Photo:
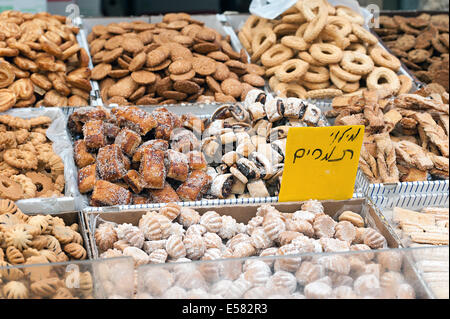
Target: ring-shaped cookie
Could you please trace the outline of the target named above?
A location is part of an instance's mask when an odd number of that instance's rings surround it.
[[[285,61],[290,59],[294,55],[293,50],[287,47],[282,44],[276,44],[264,53],[261,57],[261,62],[264,66],[268,67],[272,67],[278,65],[279,65]]]
[[[247,38],[247,39],[251,39],[257,30],[259,30],[265,27],[269,24],[267,19],[262,18],[255,15],[251,15],[245,22],[243,28],[242,26],[242,31]]]
[[[344,51],[342,59],[340,63],[343,69],[349,72],[354,74],[361,75],[369,74],[374,68],[374,64],[372,59],[368,56],[364,54],[358,52],[350,51]]]
[[[304,40],[307,42],[311,42],[317,38],[322,30],[323,30],[327,22],[328,15],[328,11],[325,5],[321,1],[321,5],[319,7],[319,11],[317,15],[314,19],[309,22],[304,32]]]
[[[322,6],[322,1],[308,0],[304,0],[302,1],[298,1],[296,5],[297,9],[301,12],[308,22],[312,21],[313,19],[317,17],[317,14],[313,12],[313,10],[318,9],[320,9],[321,4]],[[328,8],[327,10],[327,15],[328,13]]]
[[[276,38],[277,40],[275,33],[269,28],[264,28],[256,32],[256,33],[253,37],[251,42],[252,48],[253,53],[251,57],[251,61],[254,62],[258,61],[261,57],[263,53],[264,53],[276,43]]]
[[[54,185],[52,178],[41,173],[32,172],[28,172],[27,171],[26,176],[31,179],[33,183],[36,187],[36,196],[39,197],[43,196],[43,195],[49,191],[53,191],[55,190]]]
[[[302,86],[298,84],[288,83],[279,83],[275,88],[274,90],[280,98],[281,97],[294,97],[298,98],[303,99],[306,97],[307,92]]]
[[[355,23],[352,23],[352,28],[353,34],[357,36],[358,38],[364,42],[368,43],[369,45],[373,45],[377,43],[378,43],[378,39],[369,31],[364,28],[360,25]]]
[[[309,82],[302,79],[298,83],[303,86],[309,90],[316,90],[329,88],[331,84],[329,81],[321,82],[319,83]]]
[[[402,74],[403,75],[398,75],[398,79],[400,80],[400,84],[401,84],[398,94],[403,94],[408,93],[411,91],[412,87],[412,82],[411,78],[406,75]]]
[[[401,85],[398,77],[396,73],[390,69],[383,67],[377,67],[367,76],[366,82],[367,88],[372,89],[382,89],[388,87],[395,95],[399,90]],[[385,79],[385,83],[379,83],[381,79]]]
[[[342,17],[338,16],[329,16],[327,20],[327,25],[332,25],[336,26],[339,33],[344,37],[345,37],[352,32],[352,27],[350,22],[346,19]]]
[[[399,59],[385,50],[379,46],[376,46],[370,50],[370,56],[374,62],[376,66],[386,67],[395,71],[399,70],[401,66],[401,63]]]
[[[338,96],[340,96],[344,93],[341,90],[333,88],[329,88],[327,89],[323,89],[307,91],[306,98],[317,99],[323,99],[330,98]]]
[[[331,64],[333,65],[329,65],[330,74],[332,73],[334,74],[341,79],[346,81],[349,82],[355,82],[360,80],[361,79],[361,75],[351,74],[353,73],[348,72],[341,68],[339,64]]]
[[[363,45],[359,43],[351,43],[346,49],[346,51],[351,51],[358,52],[360,53],[367,54],[367,48]]]
[[[307,51],[303,51],[298,53],[298,57],[309,64],[315,66],[326,66],[326,64],[319,61],[313,58]]]
[[[300,59],[292,59],[284,62],[281,65],[276,71],[275,74],[278,80],[285,83],[295,81],[301,78],[308,70],[309,64]]]
[[[332,25],[327,25],[321,33],[317,40],[317,43],[328,43],[336,46],[343,50],[344,50],[350,45],[350,41],[340,33],[339,32],[336,26]]]
[[[330,73],[330,79],[333,84],[339,89],[341,89],[349,83],[345,80],[339,77],[334,73]]]
[[[302,51],[307,50],[310,46],[310,44],[304,41],[303,37],[289,35],[281,38],[281,43],[287,47],[297,50]]]
[[[340,89],[345,93],[351,93],[357,91],[360,87],[360,82],[358,81],[354,82],[349,82],[341,88]]]
[[[304,80],[308,82],[316,83],[320,83],[325,82],[329,80],[330,76],[328,69],[325,67],[320,67],[311,65],[303,76],[302,80]]]
[[[357,24],[362,25],[364,24],[364,17],[357,13],[351,9],[345,6],[336,6],[336,16],[343,17],[347,19],[347,20]]]
[[[23,169],[37,169],[38,161],[36,155],[30,152],[22,150],[14,149],[7,149],[3,155],[4,161],[9,165],[16,168]]]
[[[309,51],[312,57],[322,63],[326,64],[330,64],[339,63],[341,60],[343,55],[342,50],[338,47],[332,44],[322,43],[315,43],[310,47]]]
[[[7,199],[14,201],[21,199],[23,196],[23,192],[22,188],[20,184],[3,175],[0,175],[0,194],[2,198]]]

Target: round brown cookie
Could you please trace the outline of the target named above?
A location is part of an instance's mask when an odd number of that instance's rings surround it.
[[[412,35],[408,34],[405,34],[397,39],[396,42],[396,48],[397,48],[404,51],[408,51],[413,48],[416,42],[416,38]]]
[[[216,63],[213,59],[205,57],[194,57],[192,60],[193,70],[200,75],[205,76],[213,74],[216,70],[217,66],[216,67]]]
[[[177,91],[185,93],[190,95],[195,94],[197,94],[200,90],[201,87],[196,83],[192,81],[186,80],[182,80],[184,81],[178,81],[173,84],[173,88]]]
[[[256,74],[246,74],[242,76],[242,80],[247,83],[255,87],[260,87],[264,86],[265,82],[264,78]]]
[[[132,73],[131,74],[131,78],[137,83],[141,85],[148,85],[152,84],[156,82],[156,75],[153,73],[148,71],[142,70],[138,71],[136,71]]]
[[[237,98],[241,96],[242,90],[241,82],[237,80],[233,79],[225,79],[221,84],[221,88],[225,95],[228,95],[234,97],[232,98]]]
[[[32,180],[33,183],[36,187],[36,196],[39,197],[46,193],[48,191],[53,191],[54,189],[54,184],[51,178],[41,173],[33,172],[27,172],[25,175]]]

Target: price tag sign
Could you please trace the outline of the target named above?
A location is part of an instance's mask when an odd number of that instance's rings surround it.
[[[364,135],[364,125],[350,125],[348,126],[314,127],[300,127],[290,128],[288,133],[284,168],[279,196],[279,202],[294,201],[302,201],[311,199],[324,200],[343,200],[352,198],[361,148]]]

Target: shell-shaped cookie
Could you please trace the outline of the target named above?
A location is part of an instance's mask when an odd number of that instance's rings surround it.
[[[269,238],[274,241],[278,240],[279,236],[286,228],[285,224],[281,218],[270,218],[264,220],[263,225],[264,230]]]
[[[113,249],[108,249],[108,250],[101,254],[100,253],[100,258],[104,259],[111,258],[119,257],[123,256],[123,254],[121,250],[116,249],[112,248]]]
[[[229,280],[220,280],[212,285],[209,292],[212,294],[219,295],[223,297],[224,297],[225,293],[230,289],[231,285],[233,285],[233,281]]]
[[[131,246],[124,249],[123,254],[125,256],[129,256],[133,258],[135,266],[137,267],[141,265],[147,264],[149,261],[149,255],[142,250],[136,247]]]
[[[30,217],[27,223],[30,225],[36,226],[39,227],[41,235],[49,231],[49,223],[46,217],[42,215],[37,215],[35,216]]]
[[[278,249],[277,254],[280,256],[285,256],[282,258],[276,259],[274,266],[277,270],[282,270],[290,272],[296,272],[299,267],[301,263],[301,257],[287,258],[287,256],[292,255],[298,255],[300,252],[296,245],[290,244],[282,246]]]
[[[119,240],[125,240],[132,246],[139,248],[141,248],[145,240],[143,232],[137,227],[130,224],[121,224],[123,225],[118,225],[116,228],[116,232]]]
[[[171,235],[171,231],[172,223],[167,217],[160,214],[159,214],[155,216],[159,223],[161,231],[162,239],[166,239]]]
[[[248,221],[247,226],[247,234],[250,235],[252,234],[253,230],[257,228],[258,227],[262,226],[263,218],[262,216],[254,216]]]
[[[190,226],[189,227],[185,232],[185,236],[195,235],[199,235],[201,236],[207,232],[206,228],[202,225],[198,224],[195,224]]]
[[[222,272],[224,267],[224,263],[210,262],[221,258],[221,253],[215,249],[209,249],[200,260],[205,261],[198,265],[198,269],[203,276],[206,281],[211,283],[216,282],[222,278]]]
[[[247,233],[247,225],[246,225],[243,223],[238,223],[236,224],[237,232],[238,233]]]
[[[302,204],[301,208],[302,210],[311,212],[315,214],[323,213],[324,211],[323,205],[318,201],[316,200],[309,200]]]
[[[180,213],[178,217],[178,222],[184,226],[186,228],[190,227],[192,225],[196,224],[200,222],[200,214],[196,211],[190,208],[186,207],[182,207]]]
[[[356,299],[357,296],[351,286],[337,286],[333,291],[333,295],[338,299]]]
[[[319,281],[315,281],[315,282],[310,283],[305,286],[304,291],[305,297],[308,299],[329,299],[332,295],[332,288],[327,284]]]
[[[116,241],[113,245],[113,248],[119,250],[123,252],[123,251],[126,247],[130,247],[130,245],[127,240],[120,240]]]
[[[168,290],[174,284],[175,280],[174,276],[170,272],[162,268],[158,268],[148,268],[147,269],[143,276],[143,285],[148,293],[154,296],[160,296]]]
[[[157,264],[164,263],[166,262],[168,255],[165,249],[155,249],[149,256],[149,262]]]
[[[301,233],[295,231],[285,230],[280,235],[278,240],[281,247],[282,246],[288,244],[290,244],[295,238],[299,237],[303,237],[305,236]]]
[[[55,294],[57,290],[61,285],[61,281],[57,278],[52,277],[54,278],[47,278],[31,284],[30,288],[33,294],[34,294],[41,297],[50,297]]]
[[[87,255],[86,251],[83,246],[80,245],[76,243],[71,243],[64,246],[64,251],[72,257],[76,259],[86,259],[86,255]]]
[[[118,237],[113,224],[107,223],[102,223],[95,231],[95,235],[94,235],[96,242],[97,246],[103,251],[113,248],[113,244],[118,240]]]
[[[264,257],[277,256],[278,248],[276,247],[269,247],[271,248],[267,248],[261,251],[259,254],[260,257]],[[275,258],[265,258],[261,260],[263,261],[271,267],[273,266]]]
[[[237,224],[236,220],[232,217],[227,215],[224,215],[220,217],[222,221],[222,225],[221,227],[217,233],[222,239],[229,239],[233,237],[237,232]]]
[[[320,238],[324,237],[328,237],[330,238],[334,236],[335,232],[335,227],[337,223],[329,216],[327,215],[320,215],[315,218],[313,224],[315,235],[316,237]]]
[[[222,219],[220,215],[214,211],[208,211],[201,216],[200,221],[199,223],[205,227],[208,232],[212,232],[217,233],[221,230],[222,224]]]
[[[184,236],[185,232],[185,231],[184,227],[180,224],[176,222],[172,222],[170,225],[169,232],[170,235],[175,235]]]
[[[251,242],[251,238],[247,234],[241,233],[236,235],[235,236],[226,242],[226,246],[232,250],[234,250],[235,245],[242,242]]]
[[[350,263],[347,258],[341,255],[329,255],[327,256],[321,257],[318,259],[318,263],[324,267],[326,269],[333,272],[344,275],[348,275],[350,272],[351,266],[350,268]]]
[[[297,271],[295,272],[295,276],[299,284],[304,286],[319,279],[324,276],[324,270],[322,266],[308,261],[303,261]]]
[[[202,259],[203,260],[215,260],[220,259],[222,258],[222,254],[221,250],[215,248],[211,248],[206,250]]]
[[[252,287],[252,283],[251,283],[244,278],[244,276],[241,276],[233,282],[233,283],[229,288],[223,295],[225,299],[237,299],[242,298],[243,295]]]
[[[333,252],[348,251],[350,250],[350,246],[348,242],[337,239],[324,237],[319,239],[319,241],[322,246],[324,252]]]
[[[384,252],[379,252],[377,255],[377,260],[381,266],[383,270],[399,272],[401,272],[403,257],[401,253],[394,251],[382,251]]]
[[[176,235],[172,235],[167,239],[166,243],[166,247],[165,247],[168,254],[171,258],[177,259],[186,256],[186,249],[183,243],[183,241],[182,236]]]
[[[415,299],[416,297],[414,289],[412,286],[406,283],[403,283],[398,286],[396,293],[396,298],[399,299]]]
[[[368,228],[362,227],[357,227],[356,230],[356,234],[355,238],[353,242],[353,244],[363,244],[364,242],[365,232],[366,232]]]
[[[161,296],[162,299],[185,299],[187,298],[187,294],[186,290],[182,288],[177,286],[173,286],[165,291]]]
[[[316,252],[315,241],[315,240],[306,236],[296,236],[291,242],[291,244],[297,247],[300,253],[305,253]],[[321,249],[321,245],[319,243],[319,245]]]
[[[207,248],[204,238],[201,235],[193,234],[185,237],[183,241],[184,246],[186,251],[186,257],[192,260],[197,260],[203,257],[204,254]],[[211,234],[213,233],[208,233]]]
[[[251,242],[245,241],[247,242],[242,242],[235,245],[234,246],[233,253],[233,257],[238,258],[248,257],[253,256],[256,254],[256,249]]]
[[[352,243],[356,237],[356,229],[353,224],[347,221],[342,221],[338,222],[335,228],[335,237],[340,240],[346,241],[350,243]]]
[[[354,283],[354,289],[356,293],[360,296],[364,297],[366,296],[375,297],[379,295],[380,291],[380,283],[378,279],[375,275],[371,274],[367,274],[369,275],[362,275],[357,278]]]
[[[265,217],[267,213],[274,213],[278,215],[280,213],[276,208],[269,204],[263,204],[257,209],[256,216],[258,216]]]
[[[274,244],[273,242],[262,227],[258,227],[253,230],[253,231],[250,237],[251,237],[251,243],[255,248],[260,249],[265,249],[270,247]]]
[[[294,211],[292,218],[294,220],[303,220],[308,222],[312,224],[314,220],[315,214],[309,211],[303,210],[299,210],[295,212]]]
[[[13,246],[9,246],[6,250],[6,255],[7,259],[11,264],[15,265],[24,263],[25,261],[24,255],[15,247]]]
[[[380,278],[380,284],[382,288],[388,289],[395,292],[395,291],[399,285],[405,282],[404,277],[401,273],[393,271],[388,271],[384,273],[383,273]]]
[[[169,203],[161,208],[160,207],[159,213],[164,216],[168,218],[171,221],[173,221],[180,215],[181,211],[181,207],[178,205],[174,203]]]
[[[162,236],[161,225],[160,225],[158,220],[155,215],[151,215],[153,216],[146,216],[141,219],[139,223],[139,227],[142,232],[144,235],[145,239],[150,240],[161,240]]]
[[[350,246],[350,250],[353,251],[358,251],[362,252],[354,256],[361,258],[362,260],[367,262],[372,260],[375,256],[375,253],[374,253],[370,251],[371,249],[370,247],[364,244],[355,244]]]
[[[29,292],[27,287],[22,282],[16,281],[11,281],[4,285],[2,290],[4,295],[6,299],[27,299],[29,295]]]
[[[272,274],[269,266],[265,263],[261,261],[254,261],[256,262],[252,262],[250,266],[245,270],[244,274],[244,278],[254,286],[265,286],[271,275]]]
[[[358,214],[351,211],[344,211],[339,217],[339,221],[347,221],[351,223],[356,227],[364,227],[364,220],[362,216]]]
[[[204,243],[206,247],[206,249],[213,248],[217,248],[219,249],[222,245],[222,240],[216,233],[206,232],[203,236]]]
[[[142,245],[142,250],[144,250],[149,255],[157,249],[164,249],[166,246],[167,239],[164,239],[160,240],[150,240],[144,241],[144,245]]]
[[[181,287],[185,289],[194,289],[196,288],[207,289],[208,285],[203,276],[201,272],[197,269],[194,268],[190,271],[181,271],[177,273],[175,285]]]
[[[304,234],[305,236],[312,237],[314,236],[314,230],[313,225],[309,222],[305,220],[297,219],[294,219],[286,221],[286,229]]]
[[[292,294],[296,290],[297,282],[296,277],[292,273],[284,271],[276,271],[270,278],[266,284],[266,287],[269,288],[272,292],[280,294]]]
[[[39,251],[40,255],[46,258],[49,263],[53,263],[58,262],[57,254],[54,252],[50,250],[49,250],[44,249]]]
[[[332,283],[334,287],[341,286],[347,286],[352,287],[353,285],[353,279],[351,276],[338,274],[339,273],[330,273],[329,276],[332,280]]]
[[[385,245],[386,241],[386,240],[383,235],[382,236],[379,232],[372,228],[368,228],[365,233],[364,238],[364,244],[368,245],[370,248],[375,249],[381,248]]]

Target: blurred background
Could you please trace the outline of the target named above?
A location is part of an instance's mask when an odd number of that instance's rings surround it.
[[[80,14],[86,17],[101,16],[134,16],[154,14],[163,14],[169,12],[187,12],[193,14],[206,14],[221,13],[227,11],[248,12],[249,5],[252,0],[189,0],[185,1],[175,0],[155,1],[151,0],[50,0],[0,0],[0,11],[12,9],[31,12],[46,11],[55,14],[59,14],[66,15],[66,6],[72,3],[77,4],[80,9]],[[362,7],[371,4],[377,4],[381,9],[388,10],[449,10],[449,0],[358,0]]]

